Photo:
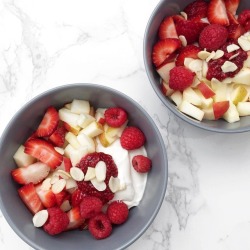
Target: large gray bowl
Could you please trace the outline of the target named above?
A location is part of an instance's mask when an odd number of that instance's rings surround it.
[[[162,92],[160,86],[160,77],[156,71],[151,59],[152,49],[153,46],[157,40],[157,35],[159,26],[162,21],[164,17],[179,13],[181,12],[186,5],[194,1],[195,0],[189,0],[185,1],[181,0],[162,0],[156,7],[153,11],[149,20],[145,31],[144,40],[144,46],[143,50],[145,67],[148,77],[153,88],[156,93],[165,106],[176,115],[183,120],[197,127],[207,130],[217,132],[228,133],[245,132],[250,130],[250,116],[241,118],[238,122],[229,124],[229,123],[221,119],[216,121],[203,120],[201,122],[191,118],[184,114],[179,111],[169,98],[166,97]],[[240,5],[238,10],[250,8],[250,1],[245,0],[241,0]]]
[[[84,249],[88,250],[95,249],[104,250],[123,249],[127,247],[142,235],[153,221],[159,210],[165,195],[167,184],[168,175],[167,170],[167,155],[163,140],[156,126],[149,115],[134,101],[125,95],[115,90],[102,86],[91,84],[72,84],[52,89],[34,98],[22,108],[17,113],[10,122],[3,133],[0,143],[0,157],[1,161],[0,174],[0,207],[2,212],[9,224],[17,234],[27,243],[35,249],[52,250]],[[128,111],[130,125],[135,125],[141,128],[145,134],[147,139],[146,148],[149,156],[152,160],[153,167],[149,174],[144,197],[138,207],[132,208],[127,222],[119,227],[115,227],[111,236],[102,240],[95,240],[88,231],[76,231],[66,232],[54,237],[48,235],[41,229],[35,228],[32,223],[32,216],[20,199],[17,193],[18,186],[13,181],[9,172],[16,167],[12,157],[19,145],[23,143],[39,123],[46,108],[50,105],[52,105],[58,108],[75,98],[89,100],[93,106],[100,107],[120,106]]]

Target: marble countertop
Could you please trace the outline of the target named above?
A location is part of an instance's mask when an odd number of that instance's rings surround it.
[[[148,250],[245,250],[250,249],[250,146],[247,137],[249,133],[228,135],[212,133],[193,127],[173,116],[159,100],[151,87],[144,68],[142,47],[144,32],[148,19],[159,0],[90,0],[37,0],[0,0],[0,135],[11,118],[19,108],[34,96],[53,87],[65,84],[82,82],[103,84],[124,92],[138,102],[152,116],[164,139],[169,161],[169,179],[167,192],[161,208],[155,220],[142,237],[127,249],[131,250],[141,249]],[[32,249],[14,233],[0,212],[0,249],[7,250],[17,249],[22,250]]]

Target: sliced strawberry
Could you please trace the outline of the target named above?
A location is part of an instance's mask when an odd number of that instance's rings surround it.
[[[159,39],[164,40],[162,39],[171,38],[178,38],[178,36],[176,30],[174,21],[172,16],[169,16],[164,19],[160,25],[158,33]]]
[[[59,193],[57,194],[55,194],[56,202],[57,206],[58,206],[60,207],[65,200],[69,200],[70,199],[70,195],[67,191],[63,190]]]
[[[227,12],[224,0],[211,0],[208,7],[207,17],[210,23],[219,24],[226,26],[229,25],[229,20],[227,14]]]
[[[154,63],[156,67],[158,67],[166,60],[178,49],[181,47],[181,42],[179,39],[173,38],[166,38],[168,39],[161,40],[156,43],[153,48],[152,57],[153,63]]]
[[[247,30],[245,31],[248,31],[250,26],[250,9],[246,9],[244,10],[239,14],[238,19],[239,23]]]
[[[59,121],[59,116],[57,110],[53,107],[49,107],[46,111],[46,112],[42,120],[37,129],[36,133],[38,137],[44,137],[49,136],[53,133],[57,126]]]
[[[74,207],[80,205],[80,204],[82,200],[85,195],[80,189],[77,189],[72,193],[71,198],[71,205]]]
[[[36,192],[38,195],[41,201],[44,206],[45,207],[47,208],[52,207],[56,205],[56,200],[55,195],[52,191],[51,189],[47,190],[42,189],[42,184],[39,184],[35,186]]]
[[[185,7],[183,11],[186,13],[189,20],[195,20],[199,21],[201,18],[205,18],[207,13],[208,3],[203,0],[197,0],[192,2]]]
[[[231,24],[239,24],[239,23],[235,15],[234,16],[231,12],[227,11],[227,13],[230,25]]]
[[[215,120],[216,120],[222,117],[228,109],[230,104],[229,105],[229,101],[219,101],[221,102],[217,102],[213,103],[213,108]]]
[[[174,21],[175,25],[176,24],[180,21],[182,21],[186,19],[181,15],[173,15],[172,17]]]
[[[228,11],[234,15],[236,14],[240,1],[241,0],[224,0],[227,11]]]
[[[62,147],[64,145],[65,141],[65,135],[67,131],[65,127],[63,126],[61,127],[57,127],[55,131],[53,133],[49,138],[49,142],[50,140],[55,146]]]
[[[71,210],[70,209],[67,213],[69,219],[69,223],[67,229],[65,230],[69,230],[76,229],[83,225],[83,224],[85,220],[85,219],[82,218],[80,212],[79,206],[75,206],[77,207],[73,207]]]
[[[48,142],[42,139],[31,139],[27,141],[26,141],[24,145],[25,149],[24,152],[36,158],[49,166],[53,169],[62,164],[63,156],[56,151],[52,145]]]
[[[11,171],[12,176],[15,181],[20,184],[26,184],[31,183],[36,184],[43,180],[45,178],[46,178],[50,171],[50,167],[49,166],[45,164],[40,162],[36,162],[24,168],[17,168]]]
[[[185,58],[189,58],[198,59],[198,54],[201,50],[200,48],[194,45],[189,45],[185,47],[180,51],[180,52],[176,59],[176,66],[183,66],[184,64],[184,62]]]
[[[20,197],[24,203],[33,214],[37,213],[38,212],[44,208],[40,199],[36,192],[36,190],[33,183],[28,183],[30,184],[25,185],[18,189],[18,193]]]
[[[228,33],[228,38],[234,39],[236,40],[242,35],[245,33],[245,29],[243,28],[241,24],[231,24],[227,27]]]

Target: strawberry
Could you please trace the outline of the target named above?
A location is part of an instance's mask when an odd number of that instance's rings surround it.
[[[176,59],[176,66],[183,66],[184,64],[184,62],[185,58],[189,58],[198,59],[198,54],[201,50],[200,48],[194,45],[188,45],[182,49],[181,50]]]
[[[53,107],[49,107],[46,111],[43,118],[36,131],[37,136],[40,137],[44,137],[49,136],[53,133],[57,126],[59,121],[59,116],[57,110]]]
[[[35,187],[33,183],[30,183],[23,186],[18,189],[18,193],[20,197],[24,203],[32,213],[33,214],[35,214],[44,208],[40,199],[36,192],[36,191]]]
[[[228,11],[234,15],[235,15],[239,5],[240,1],[241,0],[224,0],[227,11]]]
[[[70,210],[67,212],[67,215],[69,219],[69,223],[66,229],[67,230],[71,230],[76,229],[82,226],[85,220],[85,219],[82,218],[80,212],[79,206],[75,206],[77,207],[74,207]]]
[[[50,134],[49,141],[52,142],[55,146],[62,147],[64,145],[65,141],[65,135],[67,131],[65,127],[63,126],[61,127],[57,127],[55,131],[54,131],[51,136]]]
[[[207,13],[208,3],[203,0],[197,0],[192,2],[185,7],[183,11],[187,14],[188,20],[195,20],[199,21],[201,18],[205,18]]]
[[[58,206],[60,207],[65,200],[69,200],[70,199],[70,195],[67,191],[63,190],[59,193],[55,194],[55,197],[57,206]]]
[[[49,166],[53,169],[54,169],[62,163],[63,157],[62,155],[58,153],[50,143],[42,139],[31,139],[27,141],[26,141],[24,145],[25,149],[24,152],[36,158]]]
[[[135,170],[140,173],[147,173],[151,168],[152,163],[150,159],[148,157],[141,155],[137,155],[132,158],[132,165]]]
[[[211,0],[208,6],[207,18],[211,24],[218,24],[226,26],[229,25],[229,20],[227,14],[227,12],[224,0]]]
[[[36,162],[26,167],[21,168],[17,168],[11,171],[12,176],[15,181],[20,184],[26,184],[31,183],[36,184],[43,180],[48,175],[50,171],[50,167],[45,164],[40,162]]]
[[[101,199],[98,198],[94,196],[86,196],[84,197],[83,197],[79,207],[80,207],[80,213],[82,218],[87,219],[91,218],[92,217],[101,212],[103,203],[102,203]]]
[[[239,23],[235,15],[234,16],[231,12],[227,11],[227,14],[229,21],[230,24],[239,24]]]
[[[66,172],[70,172],[70,170],[72,166],[71,160],[68,158],[64,156],[63,157],[64,169]]]
[[[79,206],[84,196],[87,196],[79,189],[77,189],[72,193],[71,198],[71,205],[74,207],[78,206],[78,204]]]
[[[51,189],[47,190],[42,189],[42,184],[39,184],[35,186],[36,192],[38,195],[43,205],[43,206],[47,208],[52,207],[56,205],[56,200],[55,195],[52,191]]]
[[[250,26],[250,11],[249,9],[245,9],[247,10],[244,10],[239,14],[238,19],[239,23],[247,30],[245,31],[248,31]]]
[[[228,38],[235,39],[236,41],[239,37],[245,33],[245,30],[241,24],[231,24],[227,27],[228,33]]]
[[[118,225],[122,224],[128,219],[129,211],[128,206],[122,201],[114,201],[110,203],[107,209],[107,215],[112,224],[114,224]]]
[[[106,109],[104,114],[105,120],[108,125],[112,127],[116,127],[116,128],[121,126],[127,121],[128,115],[127,117],[127,113],[123,108],[117,107],[112,107],[107,109]]]
[[[173,38],[167,38],[163,40],[160,40],[154,45],[152,53],[152,59],[155,66],[158,67],[172,55],[175,51],[181,47],[181,42],[179,39]]]
[[[178,40],[178,36],[176,30],[174,21],[172,16],[168,16],[170,17],[166,17],[161,23],[159,27],[159,29],[158,33],[159,39],[163,40],[167,38],[177,38]]]

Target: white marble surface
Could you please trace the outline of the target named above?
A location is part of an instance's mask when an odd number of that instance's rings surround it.
[[[154,119],[164,139],[169,159],[169,176],[168,189],[161,209],[155,220],[143,236],[127,249],[162,250],[250,250],[250,159],[249,154],[250,148],[249,133],[229,135],[207,132],[191,126],[176,118],[160,103],[147,78],[143,62],[142,48],[144,32],[148,18],[159,0],[52,0],[19,0],[0,0],[0,135],[10,119],[25,102],[43,91],[66,83],[87,82],[98,83],[112,87],[125,93],[140,103]],[[0,250],[29,250],[32,249],[17,236],[0,213]]]

